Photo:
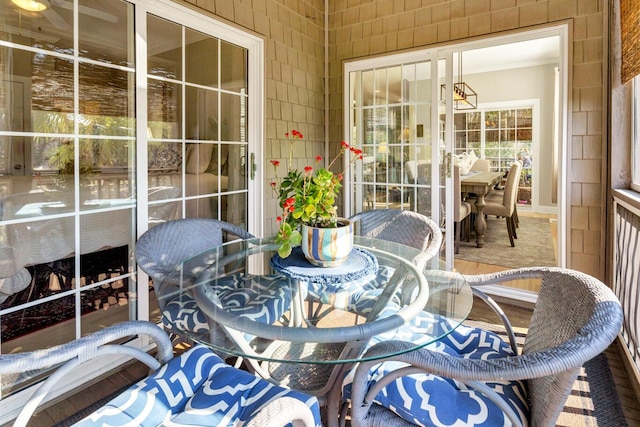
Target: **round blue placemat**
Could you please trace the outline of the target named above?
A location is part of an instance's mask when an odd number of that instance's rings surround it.
[[[277,253],[271,258],[270,265],[276,270],[293,279],[322,284],[328,284],[343,283],[357,280],[367,275],[377,272],[378,268],[378,263],[376,258],[371,252],[358,248],[354,248],[345,262],[338,266],[332,267],[318,267],[311,264],[305,257],[300,247],[295,247],[292,252],[288,257],[283,259]]]

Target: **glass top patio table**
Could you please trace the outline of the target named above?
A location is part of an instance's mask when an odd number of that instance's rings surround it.
[[[425,264],[417,249],[387,241],[355,236],[352,256],[341,267],[315,268],[296,252],[284,260],[277,255],[278,245],[273,237],[229,242],[182,261],[155,287],[161,310],[171,301],[192,302],[206,316],[209,328],[195,332],[182,322],[174,321],[170,326],[182,334],[219,352],[258,361],[313,364],[337,364],[363,361],[362,354],[368,343],[388,339],[402,339],[401,330],[421,337],[404,352],[417,349],[437,340],[451,331],[466,318],[471,308],[473,299],[470,286],[459,273],[448,271],[440,259],[427,260]],[[271,314],[275,321],[265,321],[264,313],[275,308],[277,312]],[[381,354],[376,357],[389,357],[395,354]],[[234,294],[238,299],[228,298]]]

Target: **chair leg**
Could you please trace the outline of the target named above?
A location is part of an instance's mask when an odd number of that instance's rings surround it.
[[[455,232],[454,253],[457,254],[459,253],[459,249],[461,236],[461,223],[459,222],[455,222],[454,224]]]
[[[515,248],[514,240],[514,236],[515,230],[512,219],[511,217],[506,217],[506,223],[509,237],[511,246]]]
[[[514,212],[513,214],[516,228],[517,227],[519,227],[519,219],[517,211],[517,204],[514,204]]]

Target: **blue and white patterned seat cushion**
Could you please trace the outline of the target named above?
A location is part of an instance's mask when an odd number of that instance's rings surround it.
[[[217,295],[221,304],[226,310],[262,323],[272,324],[281,318],[290,305],[291,299],[291,290],[287,281],[282,275],[255,275],[233,274],[216,280],[215,285]],[[209,327],[206,315],[199,309],[191,296],[185,293],[176,296],[164,305],[162,321],[165,327],[179,331],[190,331],[196,333],[201,333],[209,331]]]
[[[339,309],[362,315],[368,314],[372,309],[377,301],[385,286],[395,271],[393,267],[380,266],[375,273],[347,283],[327,284],[305,282],[308,295],[313,299],[332,306],[337,309]]]
[[[386,386],[374,399],[374,403],[389,409],[407,421],[422,426],[479,426],[490,427],[511,425],[501,410],[485,396],[460,382],[426,373],[401,377]],[[369,347],[378,342],[392,339],[412,342],[429,341],[433,339],[423,333],[425,329],[432,329],[441,332],[451,331],[448,335],[425,347],[431,350],[463,358],[485,360],[513,355],[512,348],[495,333],[463,325],[456,327],[453,322],[441,316],[422,313],[413,322],[398,329],[375,337],[368,345]],[[485,383],[501,396],[520,418],[524,426],[528,425],[529,411],[524,383],[520,381]],[[374,367],[369,373],[369,385],[373,384],[386,374],[407,365],[396,361],[386,361]],[[343,391],[345,398],[350,398],[354,369],[344,378]]]
[[[139,426],[144,427],[165,425],[198,426],[242,426],[256,416],[264,405],[276,398],[283,396],[293,397],[303,402],[311,409],[317,426],[321,426],[319,405],[315,397],[274,385],[247,372],[232,367],[224,363],[219,357],[203,346],[197,346],[173,359],[148,377],[140,381],[112,400],[104,406],[75,425],[80,427],[97,426]]]

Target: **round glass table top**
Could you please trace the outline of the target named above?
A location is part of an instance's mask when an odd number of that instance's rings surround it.
[[[165,276],[155,288],[165,324],[169,324],[172,330],[210,347],[219,353],[257,360],[288,363],[327,364],[361,362],[364,350],[373,343],[385,340],[405,340],[415,344],[403,351],[410,351],[436,341],[456,328],[468,316],[473,300],[471,289],[461,274],[447,270],[440,259],[427,260],[425,265],[415,264],[424,261],[417,249],[387,241],[355,236],[353,252],[343,265],[327,268],[316,267],[307,262],[297,249],[286,259],[279,258],[275,238],[258,238],[226,243],[184,260]],[[377,358],[393,356],[382,354]]]

